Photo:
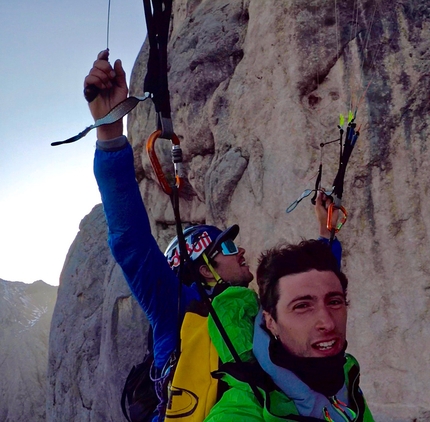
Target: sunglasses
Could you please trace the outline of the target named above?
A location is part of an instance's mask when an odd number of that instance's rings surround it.
[[[314,189],[306,189],[300,196],[300,197],[293,202],[286,210],[286,213],[288,213],[292,212],[303,199],[307,197],[312,193],[315,192],[315,193],[319,191],[319,188],[318,190]],[[332,191],[323,191],[321,190],[325,195],[330,196],[332,195]]]
[[[212,254],[211,258],[213,258],[220,252],[225,256],[229,256],[238,254],[239,250],[237,246],[232,239],[227,239],[221,243],[216,251]]]
[[[225,256],[233,255],[238,254],[239,250],[237,246],[232,239],[228,239],[224,241],[223,241],[220,246],[221,248],[221,253]]]

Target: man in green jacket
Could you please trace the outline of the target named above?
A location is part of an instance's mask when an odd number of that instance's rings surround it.
[[[373,419],[359,387],[359,365],[354,357],[345,353],[346,346],[347,301],[346,297],[348,280],[341,271],[329,248],[318,241],[304,241],[297,245],[286,245],[267,251],[261,256],[257,274],[261,307],[258,311],[257,294],[240,292],[240,287],[230,288],[214,300],[213,304],[216,309],[222,311],[222,321],[229,334],[236,342],[243,363],[234,363],[213,325],[209,322],[210,335],[222,361],[227,363],[215,375],[227,383],[229,388],[205,420],[209,422],[246,420],[251,422],[262,421],[298,421],[371,422]]]

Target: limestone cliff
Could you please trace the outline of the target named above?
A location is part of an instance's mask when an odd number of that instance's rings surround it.
[[[347,171],[343,202],[349,212],[349,220],[340,235],[344,248],[344,269],[350,279],[349,350],[357,356],[362,366],[362,386],[376,414],[410,421],[430,410],[429,388],[430,348],[430,268],[428,259],[430,219],[429,182],[430,173],[428,139],[430,132],[430,7],[428,1],[288,1],[272,0],[224,1],[176,1],[170,45],[170,88],[175,132],[182,141],[193,198],[182,201],[182,216],[185,221],[226,225],[239,222],[241,226],[240,243],[245,246],[253,264],[261,250],[283,240],[293,241],[316,235],[312,206],[304,200],[292,214],[286,215],[285,209],[304,189],[313,187],[320,159],[320,143],[336,139],[339,114],[356,109],[361,134]],[[147,158],[141,150],[144,140],[154,128],[153,108],[147,105],[134,112],[129,127],[129,137],[135,149],[143,196],[149,208],[155,231],[163,238],[166,225],[173,222],[168,200],[157,186]],[[325,146],[323,185],[330,187],[337,167],[336,147]],[[133,74],[132,91],[140,93],[146,58],[144,49],[139,57]]]
[[[120,399],[124,382],[132,366],[142,361],[146,347],[146,332],[148,325],[138,304],[132,297],[119,268],[111,257],[107,242],[107,231],[102,206],[98,205],[81,223],[80,230],[68,253],[61,276],[58,296],[51,327],[49,354],[48,379],[47,421],[57,422],[64,421],[119,421],[123,418],[120,406]]]
[[[254,266],[260,251],[284,240],[293,241],[316,235],[312,206],[307,199],[289,216],[284,210],[306,188],[313,187],[320,160],[320,143],[337,139],[339,114],[356,110],[361,134],[347,170],[343,202],[350,216],[340,235],[344,249],[343,268],[350,278],[349,350],[358,357],[362,367],[362,387],[378,421],[427,421],[430,417],[430,353],[430,290],[428,253],[430,221],[429,181],[430,161],[427,139],[429,135],[430,49],[430,7],[427,0],[403,1],[245,0],[175,0],[169,48],[169,78],[174,127],[183,148],[189,183],[180,204],[184,222],[205,222],[222,226],[240,222],[239,242],[247,248],[248,261]],[[73,400],[79,420],[115,420],[114,401],[127,365],[139,359],[119,354],[115,336],[128,336],[126,317],[138,311],[107,250],[101,214],[90,214],[100,232],[75,240],[63,272],[55,330],[57,342],[63,342],[63,356],[58,348],[51,351],[51,384],[55,407],[71,409]],[[131,113],[127,131],[135,152],[136,172],[154,232],[163,248],[173,233],[173,216],[167,196],[159,189],[144,150],[145,139],[154,129],[155,115],[151,104],[144,104]],[[142,94],[142,79],[146,71],[147,46],[143,47],[132,74],[131,93]],[[336,147],[325,146],[323,185],[330,187],[337,169]],[[71,379],[60,387],[54,381],[54,375],[69,371]],[[61,329],[76,324],[73,333]]]

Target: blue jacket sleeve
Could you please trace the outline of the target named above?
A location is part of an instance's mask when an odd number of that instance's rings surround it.
[[[124,148],[113,151],[96,150],[94,162],[94,171],[101,195],[109,230],[108,235],[109,246],[115,259],[121,267],[132,293],[139,303],[147,316],[153,328],[155,365],[159,368],[163,367],[176,345],[180,321],[178,321],[178,295],[179,283],[176,276],[169,266],[164,256],[151,233],[149,221],[140,193],[138,185],[135,179],[133,155],[131,146],[127,143]],[[182,293],[183,310],[191,300],[200,298],[194,289],[183,286]]]
[[[341,268],[342,248],[340,241],[336,238],[335,238],[332,243],[331,248],[332,252],[336,259],[337,260],[339,269]],[[328,245],[330,244],[330,240],[323,237],[319,237],[318,240]]]

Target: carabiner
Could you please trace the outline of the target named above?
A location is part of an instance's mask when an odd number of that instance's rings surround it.
[[[155,141],[160,137],[162,130],[155,130],[149,137],[146,144],[146,149],[151,162],[152,167],[163,190],[166,194],[171,195],[173,191],[172,185],[170,186],[162,169],[159,161],[156,155],[155,148]],[[182,155],[180,149],[180,141],[176,134],[173,133],[171,138],[172,146],[172,154],[174,163],[175,175],[175,185],[179,190],[183,185],[183,180]]]
[[[334,233],[337,233],[342,227],[346,221],[348,216],[347,211],[343,206],[338,206],[333,203],[331,203],[328,208],[327,223],[327,228],[331,233],[334,229]],[[338,223],[334,227],[332,224],[333,209],[337,209],[342,212],[343,215]]]

